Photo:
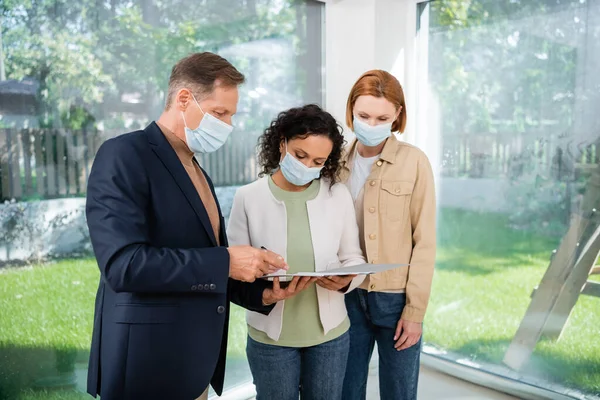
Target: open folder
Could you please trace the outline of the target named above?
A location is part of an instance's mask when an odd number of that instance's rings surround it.
[[[303,276],[318,277],[338,275],[367,275],[376,273],[409,265],[410,264],[362,264],[353,266],[337,268],[316,272],[306,272],[288,273],[283,270],[278,271],[272,274],[264,275],[263,278],[272,278],[277,277],[290,279],[297,276],[301,277]]]

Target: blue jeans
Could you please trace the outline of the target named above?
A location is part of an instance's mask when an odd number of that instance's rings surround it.
[[[396,327],[406,303],[406,295],[401,293],[389,293],[371,292],[361,289],[357,289],[346,295],[346,304],[351,323],[350,334],[350,350],[343,391],[343,400],[365,400],[369,365],[375,342],[377,342],[379,357],[379,387],[381,400],[416,400],[420,359],[421,341],[407,349],[398,352],[394,347],[394,338]]]
[[[257,400],[298,400],[300,394],[303,400],[342,400],[342,388],[349,350],[349,333],[347,332],[335,339],[312,347],[299,348],[269,345],[258,342],[249,337],[247,343],[247,356],[257,393]]]

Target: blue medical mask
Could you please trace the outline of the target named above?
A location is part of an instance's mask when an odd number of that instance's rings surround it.
[[[353,119],[354,130],[357,140],[367,147],[376,147],[389,137],[391,136],[391,132],[392,122],[383,124],[372,126],[364,122],[355,116]]]
[[[286,143],[286,154],[280,164],[281,171],[287,181],[296,186],[303,186],[320,177],[320,174],[323,167],[308,167],[289,153],[287,150],[287,141]]]
[[[234,127],[209,114],[204,112],[192,94],[192,96],[195,102],[203,114],[202,120],[197,128],[192,130],[187,125],[183,111],[182,115],[185,127],[185,133],[187,144],[191,151],[195,153],[210,153],[220,149],[227,140]]]

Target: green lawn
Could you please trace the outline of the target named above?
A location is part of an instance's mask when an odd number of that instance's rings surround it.
[[[500,363],[529,305],[532,289],[538,285],[548,265],[551,251],[558,246],[558,240],[538,236],[508,228],[505,217],[497,215],[481,214],[453,210],[441,213],[439,224],[439,248],[431,300],[425,323],[425,341],[438,347],[458,353],[473,360]],[[559,341],[555,342],[545,341],[540,342],[524,372],[530,375],[596,394],[600,394],[600,342],[597,337],[600,324],[600,299],[581,296]]]
[[[499,363],[519,324],[529,303],[531,291],[539,282],[547,266],[551,250],[557,246],[557,240],[511,230],[502,216],[450,210],[444,210],[440,215],[438,260],[431,301],[425,325],[425,341],[476,361]],[[42,266],[0,270],[0,399],[37,399],[66,400],[87,398],[71,390],[51,391],[36,390],[38,379],[72,371],[73,367],[84,370],[89,346],[94,301],[99,275],[93,259],[63,261]],[[540,342],[525,373],[594,393],[600,392],[600,342],[596,339],[600,322],[600,299],[581,296],[560,342]],[[232,317],[229,356],[235,359],[243,358],[246,334],[243,311],[235,308]]]
[[[70,372],[73,368],[82,369],[86,367],[91,337],[94,303],[99,277],[98,269],[93,259],[67,260],[40,266],[0,270],[0,400],[16,399],[25,400],[43,399],[64,400],[91,398],[72,390],[48,391],[37,389],[40,379],[55,376],[59,373]],[[227,353],[231,360],[245,357],[245,341],[246,333],[243,310],[233,306],[232,317],[233,323],[230,328],[230,345]],[[78,386],[84,387],[85,378],[79,377]]]

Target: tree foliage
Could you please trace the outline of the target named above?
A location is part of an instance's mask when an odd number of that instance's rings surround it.
[[[429,3],[429,76],[432,89],[439,101],[441,131],[443,135],[445,164],[465,163],[468,155],[471,162],[496,163],[499,157],[507,158],[509,163],[505,176],[510,179],[510,189],[505,193],[506,201],[512,205],[512,218],[514,226],[561,234],[565,230],[571,211],[576,211],[578,194],[585,185],[585,179],[576,168],[591,141],[600,139],[600,131],[594,131],[593,112],[600,104],[600,79],[596,78],[598,69],[588,61],[590,56],[600,51],[599,6],[597,0],[440,0]],[[453,146],[458,141],[466,144],[463,155],[456,153]],[[499,177],[486,175],[485,168],[480,168],[478,178]]]
[[[75,2],[63,0],[5,0],[0,5],[5,66],[8,79],[30,78],[39,82],[38,111],[41,126],[79,128],[83,125],[101,122],[112,128],[123,128],[124,120],[134,115],[143,123],[156,116],[162,107],[164,94],[170,70],[175,62],[187,54],[197,51],[218,51],[229,46],[275,38],[291,42],[297,56],[308,50],[295,39],[303,32],[304,4],[291,0],[205,0],[201,1],[179,0],[138,0],[133,2],[121,0],[82,0]],[[288,65],[282,70],[261,78],[270,82],[275,92],[279,88],[288,91],[292,98],[302,97],[300,74]],[[251,73],[252,57],[237,57],[237,65],[244,73]],[[135,96],[135,101],[124,107],[122,100],[123,96]],[[296,83],[291,89],[282,83],[282,76]]]

